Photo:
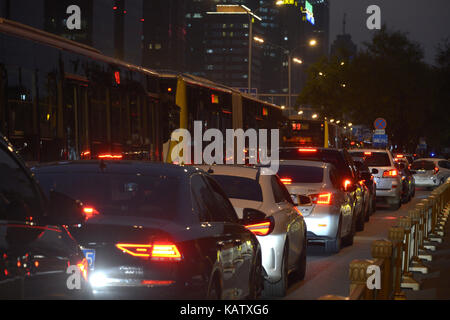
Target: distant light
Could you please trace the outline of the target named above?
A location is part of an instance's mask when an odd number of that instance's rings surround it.
[[[321,72],[318,73],[320,74],[318,75],[323,76],[323,73]]]
[[[283,106],[282,104],[281,109],[284,110],[285,108],[284,104]]]
[[[346,63],[343,61],[339,64],[342,66]]]
[[[430,156],[433,157],[436,155],[436,154],[432,152],[431,154],[430,152]]]
[[[340,122],[340,120],[338,120],[337,119],[336,124],[339,124]]]
[[[139,20],[142,22],[144,22],[146,20],[143,18]]]
[[[253,39],[258,42],[260,43],[264,43],[264,39],[260,38],[256,36],[253,38]]]
[[[318,115],[317,114],[313,114],[312,117],[314,119],[318,118]]]
[[[299,112],[298,110],[298,115],[302,115],[303,113],[303,111],[301,109]]]
[[[114,5],[113,10],[117,10],[118,8],[119,7],[115,6]]]
[[[334,119],[330,119],[330,121],[332,124],[335,120]]]
[[[297,58],[293,58],[293,61],[296,63],[301,64],[304,62],[302,60]]]
[[[310,47],[311,46],[313,46],[317,45],[317,40],[313,39],[312,38],[309,42]]]
[[[353,124],[352,123],[348,123],[348,126],[351,127],[352,127]]]

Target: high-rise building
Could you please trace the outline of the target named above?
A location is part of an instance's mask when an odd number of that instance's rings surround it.
[[[336,36],[336,38],[332,44],[330,50],[330,55],[335,56],[341,59],[352,59],[357,53],[357,46],[352,40],[351,35],[346,33],[346,16],[344,13],[343,23],[343,27],[342,34]]]
[[[205,52],[206,77],[214,81],[238,88],[248,88],[249,44],[250,21],[248,13],[244,10],[232,12],[222,12],[218,6],[219,10],[206,13],[205,22]],[[262,68],[262,49],[255,45],[252,47],[251,64],[251,87],[258,89],[261,87]],[[253,25],[253,30],[254,34],[262,34],[257,25]]]
[[[185,71],[186,67],[186,36],[187,32],[186,27],[186,0],[165,0],[163,1],[143,1],[144,23],[143,46],[143,66],[158,69],[171,69],[177,71]]]

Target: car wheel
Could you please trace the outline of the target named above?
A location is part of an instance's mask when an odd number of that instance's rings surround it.
[[[326,241],[325,246],[325,251],[328,253],[334,254],[339,252],[341,248],[342,241],[341,234],[341,218],[339,221],[338,228],[336,236],[337,237],[333,240]]]
[[[215,273],[208,287],[207,299],[210,300],[221,300],[222,297],[220,281],[219,276],[217,273]]]
[[[263,286],[262,267],[261,257],[261,253],[259,252],[258,252],[254,266],[250,278],[249,289],[250,287],[249,297],[247,297],[251,300],[255,300],[258,299],[261,294]]]
[[[354,240],[354,236],[356,232],[356,219],[352,219],[352,224],[351,229],[349,234],[345,236],[342,240],[342,244],[346,245],[344,246],[349,246],[353,245]]]
[[[295,278],[300,281],[304,279],[305,278],[307,261],[307,257],[306,250],[307,252],[307,247],[306,243],[307,243],[306,235],[304,235],[304,238],[302,252],[299,258],[297,265],[297,269],[295,273]]]
[[[365,216],[364,207],[363,205],[362,213],[361,211],[358,217],[358,220],[356,224],[356,231],[362,231],[364,230]]]
[[[278,282],[272,283],[268,281],[264,281],[264,296],[275,297],[284,297],[286,294],[288,286],[288,249],[286,245],[283,254],[282,264],[281,267],[282,271],[281,278]]]

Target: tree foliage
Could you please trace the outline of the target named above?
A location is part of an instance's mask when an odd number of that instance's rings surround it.
[[[406,34],[396,31],[391,33],[384,25],[353,59],[332,57],[322,59],[308,68],[308,80],[296,103],[310,105],[324,116],[343,119],[373,127],[373,121],[379,117],[385,118],[388,124],[387,131],[392,142],[401,149],[414,150],[420,137],[426,137],[428,144],[444,145],[446,137],[448,143],[449,134],[448,109],[450,51],[448,42],[441,45],[437,59],[438,67],[432,67],[423,62],[424,53],[420,45],[409,40]]]

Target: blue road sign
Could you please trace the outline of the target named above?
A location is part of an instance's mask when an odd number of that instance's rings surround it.
[[[387,123],[385,119],[383,118],[378,118],[374,121],[374,125],[375,129],[385,129],[387,125]]]
[[[385,134],[378,134],[380,135],[374,134],[372,140],[374,146],[386,146],[388,143],[388,136]]]

